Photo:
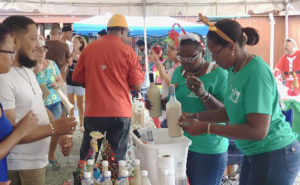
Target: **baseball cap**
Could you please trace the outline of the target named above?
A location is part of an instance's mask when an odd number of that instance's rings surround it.
[[[128,25],[126,20],[124,16],[120,14],[116,14],[112,16],[108,22],[107,27],[121,27],[128,28]]]
[[[62,29],[62,32],[72,31],[72,30],[71,26],[67,25],[68,26],[64,26]]]

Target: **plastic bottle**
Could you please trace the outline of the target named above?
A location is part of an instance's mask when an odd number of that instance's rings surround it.
[[[149,127],[147,129],[147,135],[148,143],[150,144],[154,144],[153,135],[152,129],[153,128]]]
[[[137,101],[136,113],[137,111],[137,116],[136,118],[138,123],[142,125],[144,124],[144,104],[141,93],[139,91]]]
[[[92,159],[88,159],[87,162],[87,171],[91,173],[91,176],[93,176],[93,174],[94,160]]]
[[[151,185],[150,181],[148,177],[148,172],[149,171],[143,170],[141,172],[141,179],[142,183],[140,184],[145,185]]]
[[[176,175],[175,173],[176,178],[175,185],[187,185],[187,179],[186,172],[184,171],[182,162],[178,162],[177,164],[176,171]]]
[[[162,114],[161,104],[160,97],[160,91],[159,87],[156,86],[154,82],[154,75],[151,71],[151,73],[149,73],[150,85],[148,89],[147,90],[147,97],[149,101],[150,101],[152,106],[150,110],[149,109],[149,113],[152,118],[156,118],[161,116]]]
[[[132,98],[132,108],[131,106],[132,113],[131,120],[131,124],[135,124],[137,122],[136,111],[136,98],[134,95]]]
[[[126,162],[123,160],[119,160],[118,165],[118,177],[121,178],[122,178],[122,174],[120,173],[125,170],[126,170],[126,165],[125,167]],[[119,181],[117,179],[114,184],[115,185],[119,185]]]
[[[93,181],[91,177],[92,177],[90,172],[84,172],[84,178],[81,182],[82,185],[93,185],[94,182]]]
[[[119,182],[119,185],[129,185],[129,181],[128,176],[129,178],[129,172],[127,170],[123,170],[122,172],[121,170],[121,176],[120,181],[118,178]]]
[[[159,179],[160,181],[160,185],[169,185],[168,180],[168,170],[166,169],[162,169],[160,170],[161,172],[161,178]]]
[[[135,159],[134,162],[134,174],[132,179],[131,180],[130,185],[141,185],[141,176],[140,165],[140,161],[139,159]]]
[[[111,171],[105,171],[104,174],[104,180],[103,185],[113,185],[113,184],[111,180]]]
[[[182,136],[183,132],[183,131],[179,125],[178,126],[178,121],[181,115],[182,115],[181,104],[179,101],[177,101],[175,94],[175,86],[174,84],[170,84],[169,90],[170,98],[166,105],[166,109],[168,128],[168,132],[170,137],[178,137]]]
[[[108,161],[104,160],[102,162],[102,173],[104,174],[105,171],[108,171],[108,165],[109,165]]]

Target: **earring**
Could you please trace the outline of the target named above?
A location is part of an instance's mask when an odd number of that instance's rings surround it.
[[[234,50],[232,50],[232,56],[234,56],[235,52],[234,54]]]

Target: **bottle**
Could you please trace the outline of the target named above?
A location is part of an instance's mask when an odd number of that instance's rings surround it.
[[[145,124],[144,123],[144,104],[141,93],[139,91],[138,95],[137,104],[136,110],[137,114],[136,120],[137,118],[137,122],[141,125]]]
[[[150,144],[154,144],[153,135],[152,129],[153,128],[149,127],[147,129],[147,135],[148,143]]]
[[[181,115],[182,115],[181,104],[180,102],[176,100],[175,91],[175,86],[174,84],[170,84],[169,90],[170,98],[166,105],[166,111],[168,128],[168,132],[170,137],[178,137],[182,136],[183,132],[183,131],[179,125],[178,126],[178,121]]]
[[[91,174],[92,177],[93,175],[93,174],[94,160],[92,159],[88,159],[87,162],[87,172],[90,172]]]
[[[148,171],[146,170],[142,170],[141,173],[141,181],[142,183],[140,184],[145,185],[151,185],[150,181],[148,177]]]
[[[160,91],[159,87],[156,86],[154,82],[154,75],[151,71],[149,74],[150,84],[149,88],[147,90],[147,97],[149,101],[150,101],[152,106],[150,110],[149,109],[149,113],[152,118],[156,118],[161,116],[162,114],[161,104],[160,97]]]
[[[132,108],[131,106],[132,113],[131,120],[131,124],[135,124],[137,120],[135,119],[137,119],[136,116],[136,97],[135,94],[132,98],[132,106],[131,104]]]
[[[176,171],[175,175],[176,177],[175,185],[187,185],[187,179],[186,172],[184,170],[182,162],[178,162],[177,164]]]
[[[88,162],[84,161],[83,166],[83,172],[87,172],[87,163]]]
[[[141,185],[141,176],[140,165],[140,161],[139,159],[135,159],[134,162],[134,174],[132,180],[131,178],[131,182],[130,185]]]
[[[84,178],[81,182],[82,185],[93,185],[94,182],[93,181],[91,177],[92,177],[90,172],[84,172]]]
[[[120,178],[121,174],[121,173],[123,170],[127,170],[125,164],[126,166],[126,162],[123,160],[119,160],[118,165],[118,175]]]
[[[160,179],[160,185],[169,185],[168,180],[168,170],[166,169],[161,169],[160,172],[161,170],[161,175],[162,175]]]
[[[113,185],[112,181],[111,180],[111,171],[105,171],[104,176],[104,180],[103,185]]]
[[[104,160],[102,162],[102,173],[104,174],[105,171],[108,171],[108,165],[109,165],[108,161]]]
[[[119,183],[119,185],[129,185],[129,181],[128,176],[129,178],[129,172],[127,170],[123,170],[122,172],[121,170],[121,177]]]

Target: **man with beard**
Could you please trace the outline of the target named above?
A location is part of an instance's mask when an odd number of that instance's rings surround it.
[[[38,127],[26,137],[21,140],[19,144],[15,146],[7,157],[8,175],[12,181],[12,185],[44,185],[46,171],[46,167],[48,163],[48,153],[50,141],[50,136],[56,136],[60,135],[59,143],[63,154],[68,156],[72,147],[72,139],[64,134],[72,134],[77,123],[74,117],[70,118],[62,118],[55,121],[51,113],[45,108],[42,97],[42,93],[34,74],[30,68],[34,67],[36,63],[33,59],[33,51],[39,47],[37,40],[37,26],[33,20],[24,16],[10,16],[2,22],[10,31],[11,36],[15,44],[14,48],[16,53],[12,68],[9,73],[0,75],[0,101],[2,104],[6,115],[13,127],[31,110],[35,113],[38,120]]]

